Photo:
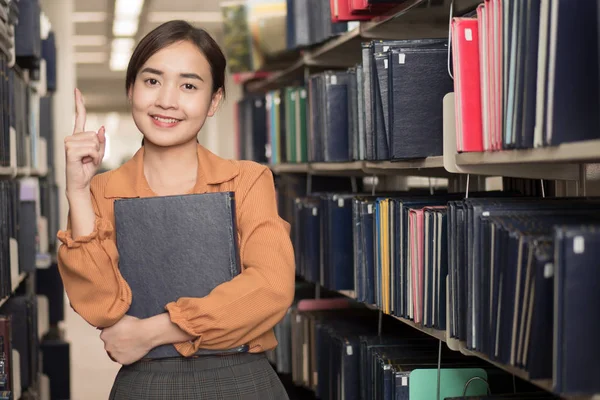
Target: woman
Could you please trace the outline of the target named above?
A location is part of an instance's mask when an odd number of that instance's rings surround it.
[[[65,140],[66,162],[66,191],[70,209],[68,229],[57,234],[62,243],[59,252],[59,268],[72,308],[91,324],[102,330],[101,338],[110,357],[122,365],[111,392],[112,399],[286,399],[286,392],[263,353],[277,345],[272,327],[283,317],[293,298],[295,265],[288,224],[278,216],[272,175],[267,168],[249,161],[230,161],[219,158],[198,144],[196,138],[207,117],[212,117],[225,94],[224,81],[226,61],[219,47],[207,33],[182,21],[171,21],[155,29],[139,43],[132,56],[126,74],[126,88],[134,121],[144,137],[142,146],[131,160],[115,170],[95,175],[103,157],[105,144],[104,126],[97,133],[85,130],[85,109],[81,93],[76,90],[76,119],[74,133]],[[142,320],[125,315],[131,303],[131,290],[119,272],[115,238],[113,204],[115,199],[212,192],[235,191],[239,246],[243,272],[236,279],[223,284],[204,298],[182,298],[165,305],[165,314]],[[150,361],[143,358],[153,347],[172,343],[180,354],[180,358]],[[248,343],[249,352],[233,355],[190,356],[200,349],[222,350],[237,347]]]

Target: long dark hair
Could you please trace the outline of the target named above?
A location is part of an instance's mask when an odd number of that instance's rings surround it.
[[[220,88],[224,99],[225,95],[225,81],[226,59],[221,49],[214,39],[203,29],[193,27],[192,25],[185,21],[179,20],[173,20],[160,25],[149,33],[139,42],[134,51],[128,65],[125,84],[127,95],[135,82],[137,75],[144,64],[150,57],[162,49],[180,41],[188,41],[196,45],[208,61],[211,68],[212,82],[212,91],[214,95]],[[142,139],[142,147],[145,141]]]

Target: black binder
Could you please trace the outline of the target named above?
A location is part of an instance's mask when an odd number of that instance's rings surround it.
[[[167,304],[180,298],[189,297],[198,298],[206,296],[217,286],[234,278],[241,271],[238,250],[234,193],[230,192],[213,193],[116,200],[114,205],[117,245],[120,257],[119,267],[122,275],[132,289],[132,304],[127,314],[140,318],[147,318],[164,312]],[[164,345],[152,350],[146,357],[151,358],[176,357],[180,355],[173,345]],[[201,349],[197,354],[221,353],[226,350],[210,351]],[[246,346],[229,350],[235,352],[245,351]]]

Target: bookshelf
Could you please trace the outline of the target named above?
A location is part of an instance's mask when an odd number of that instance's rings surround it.
[[[457,152],[456,100],[454,93],[446,94],[443,100],[443,144],[441,154],[433,157],[401,161],[353,161],[334,163],[312,162],[297,164],[284,163],[270,166],[275,174],[292,176],[299,182],[298,175],[306,175],[308,197],[316,177],[352,178],[352,191],[357,193],[356,178],[366,178],[363,183],[369,186],[368,177],[381,177],[384,184],[375,190],[405,190],[408,180],[394,179],[415,176],[448,178],[448,192],[465,193],[465,187],[479,192],[486,184],[486,177],[497,177],[493,184],[500,182],[500,189],[505,183],[502,178],[515,178],[527,181],[523,185],[540,186],[539,179],[555,184],[553,196],[585,196],[587,187],[594,186],[595,192],[600,191],[600,185],[588,178],[589,170],[597,172],[600,161],[600,139],[566,143],[556,146],[496,151]],[[307,49],[298,50],[297,60],[269,78],[249,84],[244,88],[248,94],[262,93],[301,83],[307,85],[310,75],[326,70],[344,70],[362,62],[362,42],[383,39],[448,38],[451,2],[454,17],[475,10],[481,0],[444,0],[437,2],[406,0],[387,15],[359,23],[354,29]],[[553,379],[532,380],[523,369],[492,360],[485,354],[466,349],[466,343],[450,337],[446,331],[426,327],[407,319],[389,315],[385,317],[393,318],[410,327],[447,344],[449,348],[465,355],[478,358],[548,392],[555,392]],[[561,398],[575,400],[599,400],[600,395],[575,396],[558,394]],[[337,292],[349,298],[357,300],[353,290]],[[324,136],[320,125],[314,125],[312,133]],[[543,325],[550,335],[554,335],[552,326]],[[373,135],[375,122],[370,127],[371,131],[360,135]],[[300,227],[299,233],[308,228],[310,233],[317,234],[312,228]],[[378,131],[376,137],[368,136],[371,141],[381,140]],[[355,112],[348,118],[356,118],[357,105],[353,105]],[[367,308],[381,312],[372,305],[364,304]],[[292,218],[302,218],[308,215],[299,213]],[[546,123],[553,123],[549,116],[545,115]],[[507,185],[520,185],[509,179]],[[322,118],[318,110],[313,112],[318,118]],[[320,288],[315,290],[315,297],[319,297]],[[321,250],[320,256],[332,249]],[[556,354],[556,347],[547,349]],[[519,366],[520,361],[510,361]],[[520,134],[517,127],[513,134]],[[470,338],[471,334],[459,333]],[[331,210],[325,204],[322,209]],[[321,264],[321,268],[333,268]],[[514,107],[527,107],[522,104]]]
[[[271,75],[266,79],[249,82],[245,89],[250,92],[263,92],[278,88],[284,84],[289,84],[303,77],[305,68],[335,69],[349,67],[360,61],[361,57],[360,53],[361,43],[370,39],[407,39],[448,37],[448,22],[451,0],[444,0],[440,4],[430,5],[428,0],[407,0],[391,10],[388,14],[367,22],[360,22],[359,26],[332,39],[307,49],[296,50],[296,57],[290,57],[289,52],[285,52],[286,59],[292,59],[296,60]],[[480,1],[476,0],[454,0],[454,13],[463,13],[474,9]],[[267,65],[264,70],[270,70],[271,66]]]
[[[323,162],[319,163],[282,163],[269,166],[272,171],[277,174],[295,173],[296,174],[301,173],[315,175],[346,175],[355,176],[378,175],[406,175],[440,177],[446,177],[451,175],[444,169],[442,156],[404,161],[392,161],[370,162],[360,161],[352,162],[330,163]]]
[[[12,167],[0,167],[0,177],[5,178],[12,178],[12,177],[16,176],[16,169]]]
[[[494,152],[472,153],[465,153],[456,156],[456,164],[462,166],[497,165],[511,164],[516,165],[533,165],[543,163],[563,164],[596,162],[600,161],[600,140],[591,140],[564,144],[557,146],[532,149],[518,150],[510,150]]]
[[[464,355],[477,357],[493,365],[498,368],[515,376],[525,381],[529,382],[546,391],[552,392],[552,380],[534,380],[530,379],[528,373],[520,369],[513,366],[500,363],[489,359],[485,354],[461,348],[460,350]],[[393,318],[425,334],[445,343],[449,343],[447,332],[442,330],[426,327],[423,326],[405,318],[384,314],[388,317]],[[600,400],[600,395],[586,396],[566,396],[565,399],[572,400]],[[350,299],[356,300],[355,292],[351,290],[337,290],[336,292]],[[381,311],[374,305],[360,303],[369,309]]]

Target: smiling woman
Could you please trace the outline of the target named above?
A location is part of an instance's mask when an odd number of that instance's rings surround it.
[[[134,122],[144,137],[143,144],[134,157],[116,170],[96,175],[105,147],[104,127],[97,132],[85,131],[86,113],[82,95],[76,90],[77,117],[73,135],[65,139],[67,192],[70,210],[67,230],[60,231],[59,268],[72,308],[92,325],[102,330],[101,338],[110,357],[122,365],[111,392],[111,399],[251,399],[260,398],[287,399],[285,390],[263,353],[277,345],[273,330],[292,302],[294,291],[294,256],[289,234],[289,225],[278,216],[272,173],[268,169],[254,162],[223,160],[198,144],[196,138],[207,118],[213,117],[224,96],[225,57],[215,42],[206,32],[183,21],[171,21],[159,27],[142,39],[133,54],[126,75],[126,90]],[[234,279],[219,286],[204,298],[181,298],[164,305],[165,313],[143,320],[126,315],[131,303],[131,290],[119,271],[114,215],[114,200],[121,198],[146,197],[223,191],[235,192],[238,238],[243,272]],[[150,359],[144,358],[155,346],[172,344],[181,356],[173,359]],[[199,349],[215,350],[211,356],[196,356]],[[242,347],[249,351],[233,355],[225,350]],[[176,274],[177,266],[170,266]]]

